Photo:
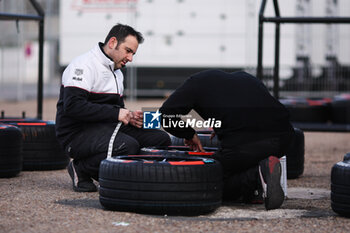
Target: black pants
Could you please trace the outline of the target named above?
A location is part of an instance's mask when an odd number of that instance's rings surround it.
[[[285,149],[280,146],[288,143],[284,140],[283,143],[279,137],[269,138],[244,144],[231,147],[225,147],[220,149],[214,156],[214,158],[220,161],[223,167],[224,179],[224,183],[223,200],[236,200],[242,197],[248,197],[248,199],[259,186],[258,165],[260,161],[272,155],[278,157],[283,157]]]
[[[110,139],[117,125],[118,124],[94,123],[88,125],[72,139],[72,140],[65,148],[65,150],[70,157],[74,159],[74,162],[80,171],[97,180],[100,162],[106,158]],[[152,129],[141,129],[127,125],[122,125],[114,141],[112,154],[113,156],[120,155],[124,155],[139,154],[139,148],[153,146],[167,146],[171,144],[170,137],[164,131]]]

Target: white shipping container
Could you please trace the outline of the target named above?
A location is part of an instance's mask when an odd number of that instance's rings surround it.
[[[103,41],[110,28],[117,23],[129,24],[144,35],[145,41],[139,48],[134,64],[138,66],[151,67],[255,67],[257,62],[257,52],[258,16],[261,0],[255,0],[117,0],[66,0],[60,2],[60,65],[65,66],[75,57],[89,50],[99,41]],[[281,66],[294,66],[296,54],[296,24],[281,24],[281,51],[280,62]],[[312,26],[310,34],[311,41],[310,56],[317,64],[325,63],[326,42],[325,25]],[[264,66],[272,66],[274,62],[274,24],[264,24]],[[342,25],[340,32],[340,38],[335,38],[340,48],[338,52],[341,63],[350,64],[350,52],[349,39],[350,25]],[[284,0],[279,2],[281,16],[296,16],[296,0]],[[325,1],[312,0],[311,7],[312,16],[325,16]],[[339,16],[345,16],[350,15],[349,1],[341,0],[339,4]],[[265,16],[274,16],[272,0],[267,2]]]

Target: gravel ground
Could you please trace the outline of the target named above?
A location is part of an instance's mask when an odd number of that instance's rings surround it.
[[[8,179],[0,179],[0,232],[350,232],[349,219],[339,216],[330,209],[330,172],[333,165],[342,159],[344,154],[350,151],[350,133],[316,133],[306,132],[305,137],[306,148],[304,173],[300,178],[293,180],[288,180],[288,197],[280,210],[265,211],[262,205],[245,205],[234,203],[224,203],[216,212],[206,215],[193,217],[145,215],[126,212],[107,211],[100,206],[98,193],[77,193],[72,191],[71,182],[66,170],[21,172],[19,176]],[[14,102],[0,102],[0,110],[5,110],[6,116],[20,116],[23,109],[27,111],[27,116],[36,116],[36,101]],[[144,107],[158,107],[162,101],[156,100],[146,100],[148,101],[127,102],[126,104],[132,111]],[[44,120],[53,120],[55,115],[55,99],[44,100]]]

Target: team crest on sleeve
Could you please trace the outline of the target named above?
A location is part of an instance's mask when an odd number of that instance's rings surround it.
[[[84,79],[81,77],[77,77],[80,76],[83,74],[83,69],[76,68],[74,72],[75,76],[72,77],[72,79],[77,81],[81,81]]]
[[[77,69],[79,68],[75,69],[75,73],[74,71],[75,75],[79,76],[83,74],[83,69]]]

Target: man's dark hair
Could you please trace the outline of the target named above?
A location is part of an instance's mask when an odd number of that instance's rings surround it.
[[[105,40],[104,44],[108,44],[107,43],[112,37],[116,37],[116,38],[118,42],[118,46],[125,41],[125,38],[130,35],[136,37],[137,40],[140,45],[144,40],[144,39],[141,33],[137,31],[133,28],[127,25],[120,24],[116,24],[118,25],[113,26],[111,30],[109,32]]]

